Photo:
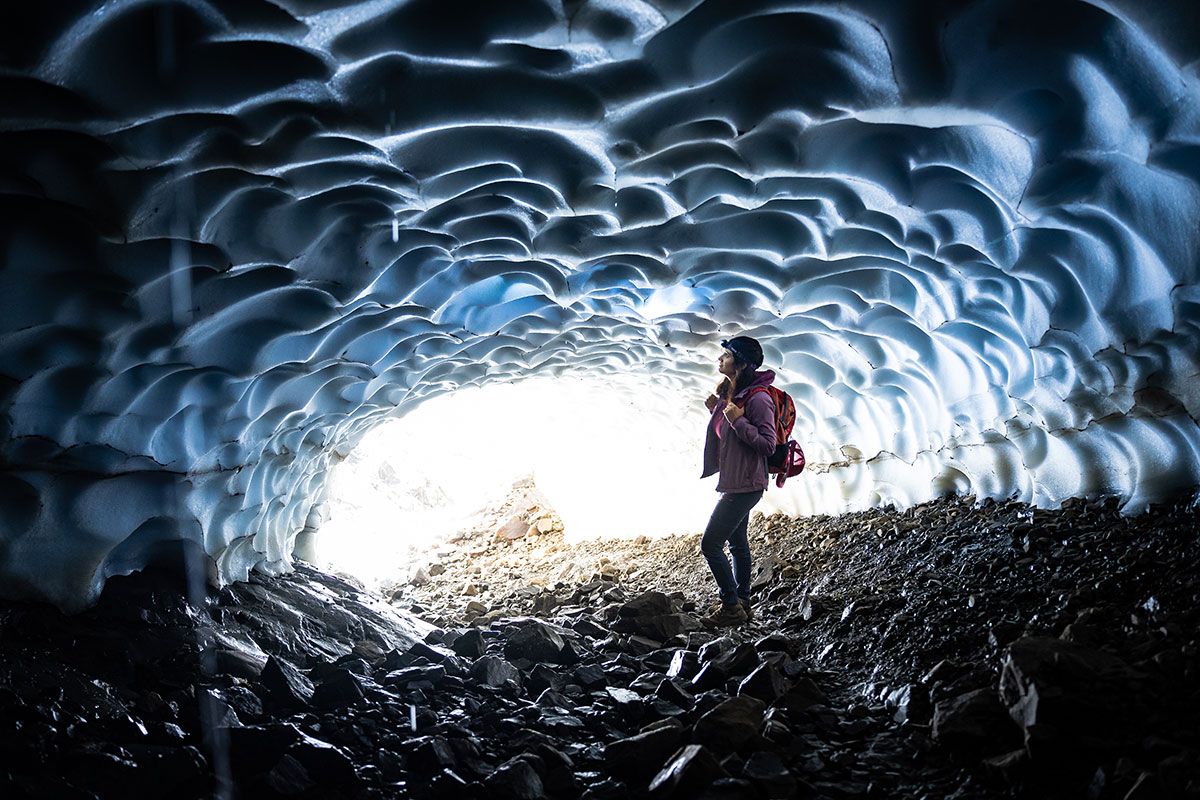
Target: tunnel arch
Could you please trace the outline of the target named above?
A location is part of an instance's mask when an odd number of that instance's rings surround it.
[[[1187,4],[1060,2],[1047,9],[1009,0],[972,4],[635,2],[576,12],[544,0],[496,13],[486,4],[227,3],[214,0],[126,0],[25,9],[3,59],[0,386],[0,581],[7,592],[77,608],[93,600],[108,576],[134,569],[163,541],[200,543],[224,582],[286,569],[320,523],[325,471],[375,423],[456,388],[533,376],[643,371],[682,393],[706,390],[719,337],[744,332],[759,337],[795,398],[813,473],[775,501],[790,514],[920,501],[947,490],[1055,504],[1072,495],[1118,494],[1130,511],[1200,480],[1198,291],[1200,186],[1197,42],[1168,21]]]

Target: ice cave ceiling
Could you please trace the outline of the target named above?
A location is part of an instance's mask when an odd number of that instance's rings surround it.
[[[216,560],[223,580],[286,568],[319,519],[330,460],[382,419],[454,388],[535,375],[635,373],[682,392],[709,385],[720,335],[744,331],[760,338],[799,403],[799,431],[815,470],[790,488],[795,509],[918,500],[951,489],[1053,504],[1072,494],[1117,493],[1131,508],[1200,481],[1200,289],[1200,11],[1194,2],[812,2],[465,0],[59,0],[7,8],[0,32],[0,588],[75,608],[93,597],[107,576],[131,570],[171,542],[196,542]]]

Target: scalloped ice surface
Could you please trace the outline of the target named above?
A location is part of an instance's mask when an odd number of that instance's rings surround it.
[[[1053,505],[1070,496],[1117,493],[1131,510],[1200,481],[1200,289],[1200,89],[1197,65],[1200,15],[1194,2],[861,2],[821,3],[530,0],[374,2],[335,0],[65,0],[23,4],[0,32],[0,446],[0,591],[76,608],[93,600],[108,576],[133,570],[181,539],[203,545],[225,581],[288,569],[321,520],[327,470],[375,425],[440,393],[528,376],[641,374],[674,392],[705,392],[721,335],[758,336],[798,404],[798,430],[814,469],[773,501],[792,514],[919,501],[952,489]]]

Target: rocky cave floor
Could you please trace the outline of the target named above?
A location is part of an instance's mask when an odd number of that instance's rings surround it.
[[[165,568],[111,580],[96,608],[68,618],[38,603],[0,604],[0,796],[52,798],[128,797],[765,798],[1200,798],[1200,554],[1195,503],[1188,499],[1126,519],[1112,502],[1071,502],[1056,511],[951,497],[912,508],[800,519],[756,516],[750,530],[756,562],[754,622],[734,629],[706,631],[698,621],[714,594],[695,536],[565,543],[559,522],[532,491],[516,491],[484,526],[444,542],[383,600],[344,579],[304,567],[282,578],[260,578],[215,591]]]

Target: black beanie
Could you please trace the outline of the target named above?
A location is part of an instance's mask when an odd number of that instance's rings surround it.
[[[746,336],[738,336],[728,340],[721,340],[721,346],[731,351],[738,360],[749,364],[756,368],[762,365],[764,358],[762,347],[756,339]]]

